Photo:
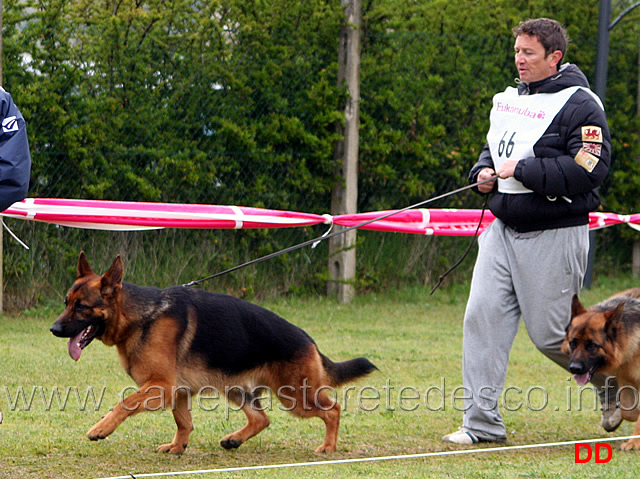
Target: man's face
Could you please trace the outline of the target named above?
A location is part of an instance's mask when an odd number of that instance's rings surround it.
[[[544,47],[537,37],[525,34],[520,34],[516,39],[514,48],[515,52],[515,63],[518,70],[520,80],[528,84],[545,79],[557,72],[557,65],[562,57],[561,51],[555,51],[546,56]]]

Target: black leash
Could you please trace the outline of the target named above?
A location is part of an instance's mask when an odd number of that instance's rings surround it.
[[[461,257],[460,257],[458,261],[439,277],[438,281],[429,294],[432,295],[441,284],[448,274],[450,273],[458,267],[466,257],[475,243],[477,239],[482,223],[487,206],[489,195],[486,195],[483,205],[480,219],[473,237],[471,241]]]
[[[494,180],[497,178],[497,175],[484,180],[477,182],[420,202],[366,221],[362,223],[336,231],[330,234],[319,237],[284,249],[258,258],[206,277],[201,279],[184,284],[183,286],[194,286],[201,283],[251,265],[259,263],[313,244],[348,232],[355,229],[360,228],[374,222],[379,221],[400,213],[456,194]]]

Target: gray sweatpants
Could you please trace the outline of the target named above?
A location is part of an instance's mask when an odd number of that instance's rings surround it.
[[[510,351],[522,316],[531,340],[541,352],[567,370],[569,358],[559,350],[570,318],[572,295],[580,292],[587,264],[589,243],[588,225],[524,233],[517,233],[497,218],[479,238],[479,250],[473,273],[471,288],[464,319],[463,362],[463,378],[466,398],[463,425],[480,438],[488,440],[505,439],[506,431],[499,409],[499,397],[504,387]]]

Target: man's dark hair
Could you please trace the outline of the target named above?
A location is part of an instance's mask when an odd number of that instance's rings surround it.
[[[513,28],[514,37],[524,34],[537,37],[545,49],[545,55],[548,55],[557,50],[562,53],[562,58],[564,58],[569,41],[566,29],[560,23],[555,20],[547,18],[540,18],[536,19],[531,19],[521,22],[518,26]],[[558,69],[563,61],[558,62]]]

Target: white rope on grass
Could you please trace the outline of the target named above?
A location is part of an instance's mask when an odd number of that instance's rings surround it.
[[[499,452],[528,449],[567,446],[578,444],[621,441],[640,438],[640,436],[627,436],[623,437],[592,439],[573,441],[513,446],[483,448],[411,454],[348,459],[306,462],[297,463],[249,466],[189,471],[160,473],[130,474],[123,476],[106,477],[98,479],[133,479],[153,477],[160,477],[205,474],[237,472],[315,466],[371,462],[435,457],[493,452]]]

